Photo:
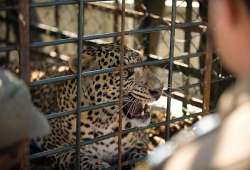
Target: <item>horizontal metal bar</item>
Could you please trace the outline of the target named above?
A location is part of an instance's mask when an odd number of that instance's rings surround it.
[[[0,53],[12,51],[17,50],[17,46],[15,45],[10,45],[12,46],[0,47]]]
[[[73,38],[77,37],[77,34],[73,32],[67,31],[62,31],[57,27],[56,27],[41,23],[31,22],[30,24],[31,30],[34,30],[40,33],[47,33],[45,34],[53,36],[57,38],[59,37],[62,38]],[[0,20],[3,22],[13,23],[12,24],[17,22],[17,18],[13,16],[9,16],[7,20],[7,18],[0,15]]]
[[[113,106],[117,104],[117,101],[112,101],[114,102],[108,102],[95,105],[85,105],[80,107],[80,111],[83,112],[85,111],[97,109],[105,107]],[[47,119],[51,119],[70,115],[76,112],[76,110],[70,110],[72,111],[59,112],[55,113],[51,113],[47,115]],[[187,88],[191,88],[196,87],[201,85],[203,83],[195,83],[187,86],[182,86],[177,88],[173,88],[172,91],[173,92],[174,92],[187,89]],[[230,76],[223,79],[221,79],[213,80],[212,83],[215,83],[226,80],[233,78],[233,77]],[[197,107],[201,107],[202,103],[196,102],[198,101],[192,101],[191,99],[190,104],[196,105]],[[170,96],[177,99],[181,99],[181,97],[173,94],[173,96]],[[166,94],[165,92],[164,94]]]
[[[72,80],[72,79],[76,78],[76,74],[71,74],[73,75],[68,75],[55,77],[42,80],[38,80],[31,83],[30,82],[30,86],[34,86],[43,85],[51,83],[55,83],[68,80]]]
[[[68,43],[73,43],[77,42],[78,38],[67,38],[65,39],[60,39],[52,41],[44,42],[33,42],[31,45],[31,47],[40,47],[58,45]],[[165,30],[169,30],[171,26],[167,26],[163,25],[161,26],[154,27],[150,28],[138,29],[129,30],[124,32],[125,35],[130,35],[138,33],[142,33],[159,32]],[[96,39],[109,38],[120,36],[121,36],[121,32],[111,32],[113,33],[108,33],[91,35],[87,35],[82,38],[85,41],[92,40]],[[204,23],[202,22],[195,22],[191,23],[182,23],[176,24],[176,28],[195,27],[200,25]]]
[[[46,156],[50,156],[54,154],[66,152],[72,150],[76,146],[72,145],[65,145],[64,147],[60,147],[46,151],[41,152],[33,154],[29,157],[32,159],[35,159]],[[151,123],[151,124],[145,127],[131,128],[123,130],[123,134],[128,134],[126,133],[134,132],[147,129],[152,128],[158,127],[166,125],[166,124],[165,120],[164,122],[155,123]],[[95,143],[112,137],[117,136],[117,133],[109,133],[109,134],[94,138],[94,139],[87,140],[81,141],[81,145],[87,145]],[[201,112],[197,113],[195,113],[188,115],[182,116],[184,117],[176,118],[169,121],[171,122],[167,122],[168,124],[177,122],[186,119],[194,117],[201,115]]]
[[[62,40],[66,41],[66,43],[73,43],[77,42],[76,34],[72,32],[66,31],[62,31],[58,30],[58,28],[51,26],[43,24],[39,24],[31,23],[31,28],[39,30],[41,33],[41,31],[44,33],[48,33],[52,35],[59,35],[59,36],[64,39],[59,39],[59,40],[53,43],[53,41],[48,44],[51,45],[59,45],[64,42]],[[13,45],[12,46],[4,47],[0,48],[0,52],[5,52],[15,50],[17,49],[17,46]],[[41,42],[34,42],[34,47],[40,47]],[[9,18],[11,22],[16,22],[18,21],[14,18]],[[89,35],[89,37],[86,37],[88,40],[92,38],[90,37],[95,35]],[[4,21],[5,21],[4,17],[1,17],[0,15],[0,19]],[[45,45],[43,44],[42,44],[43,46]],[[202,26],[201,24],[200,26]],[[195,26],[196,28],[196,25]]]
[[[0,4],[0,11],[9,10],[13,10],[17,9],[17,5],[13,6],[7,5],[2,4],[1,6]]]
[[[175,92],[171,94],[171,97],[174,99],[184,102],[184,101],[188,104],[193,105],[191,106],[195,106],[199,108],[202,108],[202,104],[203,104],[202,100],[201,100],[197,98],[193,98],[193,97],[187,100],[184,94],[179,92]]]
[[[80,111],[82,112],[86,111],[93,110],[106,107],[113,106],[117,104],[118,102],[119,101],[115,101],[111,102],[108,102],[95,105],[85,105],[80,107]],[[70,110],[72,111],[68,111],[53,113],[48,113],[50,114],[46,115],[47,119],[51,119],[58,118],[64,116],[68,116],[74,113],[76,113],[76,110]],[[192,99],[188,102],[193,105],[200,108],[202,107],[202,103],[198,102],[199,101],[193,100]],[[180,95],[182,94],[178,93],[176,94],[172,94],[172,96],[171,97],[181,101],[185,99]],[[195,85],[197,85],[196,83]],[[165,93],[164,94],[165,96]]]
[[[64,5],[71,5],[78,4],[79,2],[79,0],[62,0],[60,1],[52,1],[40,2],[32,3],[31,6],[32,8],[45,7],[53,6]],[[114,1],[112,0],[84,0],[84,3],[97,2]]]
[[[30,159],[35,159],[47,156],[52,156],[50,155],[58,154],[66,152],[68,152],[73,149],[75,149],[75,145],[65,144],[64,145],[64,146],[53,149],[52,149],[45,151],[40,152],[30,155]]]
[[[41,42],[42,41],[37,42],[33,42],[31,43],[31,47],[35,48],[49,46],[59,45],[69,43],[76,43],[78,40],[78,38],[66,38],[62,39],[59,39],[51,41]],[[145,33],[165,31],[170,29],[172,27],[163,25],[164,26],[151,27],[153,28],[137,29],[129,30],[124,32],[125,35],[130,35],[138,33]],[[113,33],[108,33],[92,35],[87,35],[82,38],[85,41],[97,39],[107,38],[116,37],[121,35],[121,32],[111,32]],[[199,26],[205,24],[202,22],[194,22],[190,23],[180,23],[176,24],[176,28],[182,28]],[[15,46],[10,46],[12,47],[8,47],[0,48],[0,52],[5,52],[6,50],[10,51],[11,50],[16,50],[17,47]]]
[[[172,89],[172,92],[182,91],[187,89],[203,85],[203,82],[197,82],[199,83],[190,84],[188,85],[175,88]],[[223,81],[233,79],[233,76],[227,76],[227,77],[220,79],[222,78],[216,79],[211,81],[211,84],[217,83]]]
[[[200,69],[188,66],[188,65],[180,63],[181,62],[176,63],[178,62],[174,62],[173,66],[173,70],[176,71],[178,71],[184,74],[185,76],[189,76],[200,79],[202,75]]]
[[[44,85],[50,83],[54,83],[62,81],[70,80],[76,78],[76,74],[72,74],[74,75],[70,75],[55,77],[42,80],[38,80],[34,82],[31,83],[31,87],[32,86]],[[157,65],[166,64],[170,61],[167,59],[163,59],[165,60],[161,60],[147,61],[141,63],[130,65],[125,66],[125,69],[139,67],[153,65]],[[106,68],[92,71],[84,72],[82,74],[83,77],[92,76],[99,74],[108,73],[112,72],[118,69],[117,67],[114,67],[110,68]],[[187,58],[191,58],[200,56],[204,54],[203,52],[198,52],[200,53],[185,54],[180,56],[174,57],[174,61],[179,60],[181,60]]]
[[[50,7],[52,6],[67,5],[71,5],[78,4],[79,2],[79,0],[62,0],[58,1],[52,1],[38,2],[34,2],[30,4],[30,7],[33,8]],[[0,11],[9,10],[15,10],[17,9],[17,5],[16,5],[12,4],[14,5],[9,6],[11,5],[0,5]],[[113,0],[85,0],[84,3],[96,2],[100,2],[111,1]]]
[[[65,5],[69,5],[78,4],[79,0],[62,0],[58,1],[53,1],[37,2],[31,3],[31,8],[35,8],[46,7],[54,6]],[[84,0],[87,1],[89,0]]]
[[[90,7],[92,9],[96,9],[100,11],[112,13],[116,13],[121,14],[121,9],[115,7],[115,6],[107,4],[94,3],[90,3],[86,5],[88,6],[86,7]],[[131,9],[126,9],[125,14],[126,17],[134,18],[139,19],[145,17],[145,13],[143,12],[138,11]],[[147,16],[148,17],[155,21],[161,21],[159,22],[165,25],[170,25],[172,20],[166,17],[162,17],[151,13],[148,13]],[[199,33],[203,33],[206,29],[207,22],[206,25],[200,25],[200,27],[196,27],[190,31]],[[180,21],[176,20],[176,23],[181,23]]]
[[[80,111],[82,112],[86,111],[93,110],[106,107],[113,106],[117,104],[117,101],[112,101],[114,102],[108,102],[95,105],[85,105],[80,107]],[[48,113],[50,114],[46,115],[47,119],[51,119],[58,118],[64,116],[68,116],[74,113],[76,113],[76,110],[73,110],[69,111],[62,112],[52,113]]]
[[[59,39],[51,41],[44,42],[38,41],[40,42],[33,42],[31,43],[31,47],[35,48],[39,47],[52,46],[60,45],[70,43],[76,43],[78,39],[79,38],[66,38],[64,39]]]
[[[76,113],[76,110],[72,110],[70,111],[59,112],[53,113],[55,112],[46,113],[46,118],[49,119],[60,118],[58,117],[68,116],[74,113]]]

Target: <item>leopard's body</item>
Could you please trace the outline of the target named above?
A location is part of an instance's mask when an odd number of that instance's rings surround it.
[[[122,129],[144,126],[148,125],[150,121],[150,115],[148,111],[147,103],[157,100],[161,94],[163,86],[159,79],[153,74],[147,66],[142,67],[126,69],[123,74],[124,100],[122,112]],[[107,102],[115,101],[119,100],[120,76],[118,70],[111,73],[98,74],[94,76],[82,77],[81,90],[81,105],[94,105]],[[117,105],[88,111],[81,112],[81,140],[87,139],[91,139],[114,132],[118,130],[119,109]],[[90,144],[81,146],[80,163],[81,170],[90,169],[99,169],[112,166],[117,160],[118,148],[117,141],[118,137],[113,137]],[[81,56],[82,66],[82,70],[91,70],[115,67],[119,66],[121,57],[121,49],[119,44],[102,44],[94,46],[85,46]],[[42,150],[52,149],[67,144],[75,144],[76,140],[76,113],[71,115],[50,119],[51,131],[49,135],[37,140],[37,143]],[[76,93],[77,87],[77,83],[75,79],[67,80],[59,84],[51,84],[44,89],[40,87],[40,95],[38,91],[32,91],[33,98],[38,99],[43,95],[44,90],[50,94],[50,99],[54,99],[55,108],[57,108],[61,111],[70,111],[75,110],[77,97]],[[146,143],[148,139],[143,132],[135,132],[131,133],[123,134],[122,139],[122,146],[123,160],[131,160],[143,157],[147,154],[147,147]],[[73,150],[68,152],[57,154],[49,158],[53,162],[52,167],[55,169],[73,169],[75,164],[75,153]],[[127,65],[136,64],[142,62],[143,58],[137,51],[125,47],[124,64]],[[71,74],[76,72],[77,61],[76,58],[72,58],[69,63],[70,69],[67,73]],[[42,101],[39,106],[39,100],[35,101],[42,111],[48,110],[48,105],[52,105],[50,101],[46,102]]]

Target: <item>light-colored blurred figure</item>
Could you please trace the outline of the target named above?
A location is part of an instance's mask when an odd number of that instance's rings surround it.
[[[218,111],[221,123],[213,129],[197,137],[192,139],[187,142],[176,147],[176,144],[167,144],[172,150],[164,152],[162,155],[157,155],[161,157],[167,153],[168,154],[163,162],[153,169],[168,170],[206,170],[210,169],[225,170],[245,170],[250,169],[250,147],[249,143],[250,139],[250,0],[209,0],[209,25],[215,45],[217,51],[225,65],[237,78],[238,80],[236,84],[224,93],[219,102]],[[166,146],[164,150],[168,150]]]
[[[49,126],[47,121],[45,117],[33,106],[29,92],[27,87],[22,80],[20,80],[13,75],[9,72],[4,70],[0,70],[0,170],[6,170],[19,169],[21,152],[23,145],[24,141],[35,137],[42,136],[48,134],[49,130]]]

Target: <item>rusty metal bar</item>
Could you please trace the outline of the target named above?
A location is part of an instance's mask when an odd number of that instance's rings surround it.
[[[125,0],[122,0],[122,8],[121,25],[121,53],[119,69],[120,79],[120,86],[119,103],[119,118],[118,139],[118,170],[121,170],[122,168],[122,125],[123,103],[123,78],[122,78],[124,67],[124,40],[125,32],[124,34],[125,28]]]
[[[189,28],[188,27],[185,31],[185,39],[184,48],[184,52],[190,53],[191,45],[192,38],[191,33],[191,29]],[[192,4],[193,0],[186,0],[187,4],[185,16],[185,22],[187,23],[191,23],[192,21],[192,15],[193,9]]]
[[[113,30],[114,32],[118,32],[119,30],[119,24],[118,26],[119,20],[119,14],[118,9],[120,9],[120,4],[118,0],[115,0],[114,3],[115,8],[116,6],[117,11],[114,12],[113,26]],[[114,41],[117,41],[117,37],[114,37]]]
[[[190,105],[195,106],[201,108],[203,107],[203,104],[201,100],[193,97],[187,101],[187,104],[192,104]],[[185,96],[186,95],[180,92],[173,92],[171,96],[172,98],[183,102],[184,101],[186,100]]]
[[[19,41],[18,48],[20,59],[20,74],[21,78],[25,80],[26,83],[29,83],[30,75],[30,65],[29,61],[30,53],[30,32],[29,25],[30,21],[29,4],[29,0],[23,0],[21,3],[20,1],[18,5],[19,9],[18,17],[19,29]]]
[[[55,6],[54,9],[54,15],[55,23],[55,27],[58,28],[59,31],[61,29],[59,28],[60,26],[60,22],[59,17],[60,17],[59,12],[60,6]],[[55,46],[55,51],[58,56],[60,51],[58,46]],[[57,35],[56,38],[57,39],[60,37]]]
[[[6,31],[5,35],[6,33],[5,37],[5,41],[6,45],[9,45],[9,43],[8,43],[10,39],[10,35],[11,29],[10,31],[11,25],[10,21],[9,23],[10,19],[10,15],[14,12],[9,10],[7,11],[6,12]],[[10,52],[8,51],[7,50],[6,55],[5,59],[6,57],[6,62],[10,61],[9,60],[9,56]],[[9,1],[5,2],[8,3],[5,5],[10,4],[12,3]]]
[[[20,74],[21,77],[28,85],[30,81],[30,66],[29,62],[30,54],[30,39],[29,20],[30,22],[29,0],[22,0],[24,1],[19,1],[18,5],[18,9],[19,13],[18,12],[19,39],[18,50],[19,54]],[[29,141],[28,139],[24,141],[22,145],[23,145],[21,149],[22,159],[20,163],[20,168],[21,170],[25,170],[29,169]]]
[[[208,37],[207,40],[207,52],[205,56],[205,65],[203,85],[203,115],[205,115],[209,114],[210,108],[210,104],[211,86],[211,79],[213,59],[213,50],[211,42]]]
[[[18,147],[20,147],[18,161],[20,161],[20,165],[19,170],[27,170],[31,169],[29,167],[29,141],[30,140],[26,139],[22,141],[21,141],[20,145],[22,145]]]
[[[81,85],[82,87],[81,80],[82,67],[81,62],[81,55],[83,47],[83,40],[82,40],[84,32],[84,0],[80,0],[79,2],[78,13],[78,34],[77,53],[77,63],[78,61],[77,70],[77,102],[76,111],[77,116],[76,125],[76,148],[75,146],[76,151],[75,168],[75,170],[80,170],[80,160],[81,162],[80,155],[80,150],[81,144],[80,146],[81,136],[81,96],[82,90]]]
[[[170,122],[171,116],[171,97],[170,97],[172,93],[172,87],[173,69],[173,65],[175,41],[175,37],[176,21],[175,23],[176,17],[176,0],[172,0],[172,8],[171,25],[170,43],[169,60],[169,64],[168,81],[168,93],[167,102],[166,119],[166,133],[165,140],[168,140],[170,137],[170,126],[168,122]]]
[[[185,30],[185,35],[184,52],[190,54],[192,39],[191,32],[191,28],[190,30],[189,28]],[[192,22],[192,15],[193,9],[192,4],[193,0],[186,0],[187,5],[186,9],[185,18],[185,22],[189,23]],[[183,112],[186,113],[185,109],[184,108],[187,108],[187,104],[189,99],[189,89],[186,89],[185,92],[185,99],[187,100],[184,100],[183,105]],[[189,85],[190,81],[189,83],[190,76],[184,76],[183,79],[185,85]],[[190,67],[190,59],[188,58],[186,59],[184,59],[184,63],[187,64],[188,67]]]

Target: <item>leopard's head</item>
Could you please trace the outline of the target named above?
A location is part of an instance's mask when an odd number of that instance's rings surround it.
[[[147,125],[150,121],[151,116],[150,116],[148,103],[155,101],[162,95],[163,84],[151,70],[149,67],[145,66],[144,67],[140,67],[125,69],[122,76],[123,82],[123,90],[124,94],[123,107],[123,113],[126,117],[130,121],[136,126],[143,126]],[[91,104],[96,104],[113,101],[119,101],[120,83],[120,77],[119,72],[117,69],[113,72],[95,75],[82,78],[82,88],[84,99],[84,103]],[[87,70],[89,71],[93,71],[97,69],[102,69],[118,67],[120,63],[121,55],[121,49],[119,44],[115,44],[105,44],[93,46],[87,46],[85,47],[81,56],[82,68],[83,71]],[[137,64],[143,61],[143,56],[139,52],[129,48],[125,46],[124,55],[124,65],[130,65]],[[103,111],[109,114],[118,114],[118,106],[111,107],[105,108]],[[77,60],[75,57],[70,60],[70,66],[72,70],[76,72]]]

